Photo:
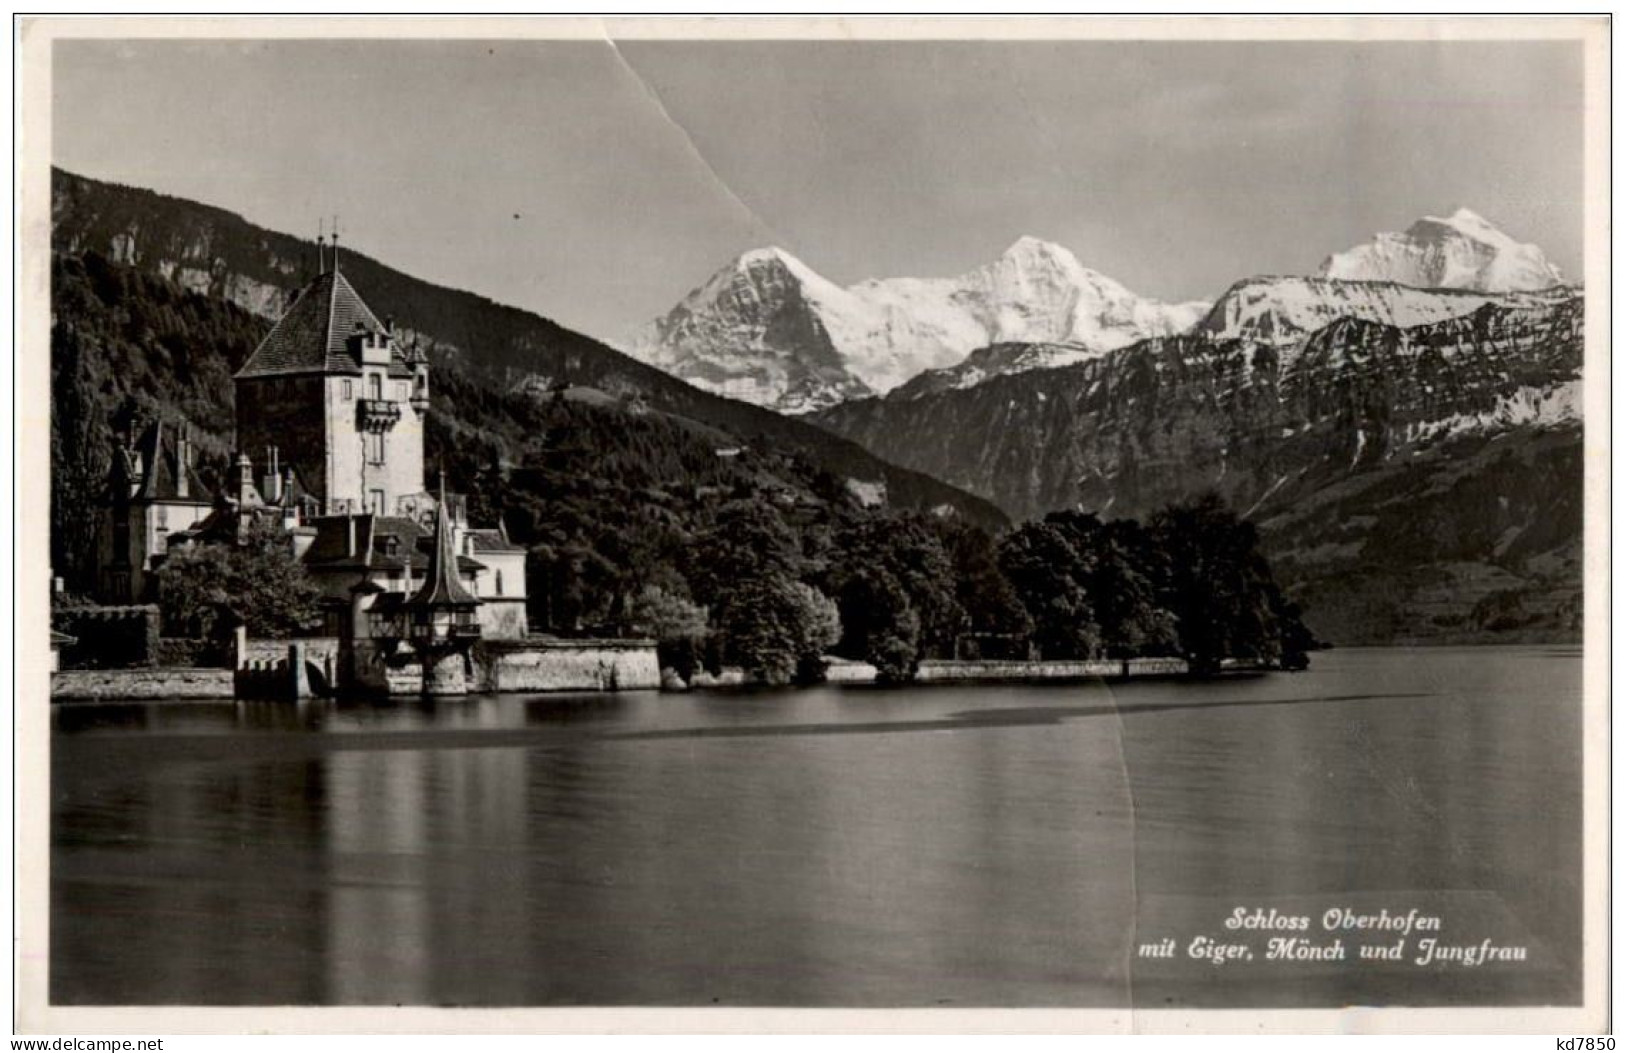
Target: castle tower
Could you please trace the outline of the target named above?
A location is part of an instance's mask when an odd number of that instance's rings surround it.
[[[428,404],[428,364],[423,355],[397,347],[392,325],[381,322],[338,269],[336,255],[332,265],[297,293],[292,305],[235,376],[237,448],[255,451],[275,446],[283,462],[293,468],[327,515],[355,512],[394,514],[401,496],[423,493],[423,420]]]

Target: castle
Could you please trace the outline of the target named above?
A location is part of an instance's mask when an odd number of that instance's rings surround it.
[[[137,437],[126,436],[112,461],[110,499],[101,539],[101,591],[110,602],[136,602],[153,596],[155,569],[172,546],[225,540],[255,521],[278,524],[324,597],[328,633],[388,637],[397,631],[414,600],[451,594],[471,601],[479,636],[496,639],[521,639],[527,634],[525,550],[509,540],[503,527],[473,528],[461,497],[432,494],[426,486],[423,447],[431,372],[425,354],[397,342],[393,321],[380,321],[340,271],[335,244],[331,265],[319,249],[317,276],[297,292],[289,308],[234,376],[237,455],[222,485],[210,493],[197,472],[197,455],[185,424],[152,423]],[[251,453],[262,457],[257,471]]]

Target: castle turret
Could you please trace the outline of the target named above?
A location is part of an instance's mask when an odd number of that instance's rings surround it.
[[[423,585],[404,605],[409,642],[417,652],[421,665],[424,694],[463,694],[467,693],[468,651],[481,634],[476,614],[480,601],[462,585],[454,540],[454,528],[445,498],[444,477],[442,473],[435,513],[435,534]]]

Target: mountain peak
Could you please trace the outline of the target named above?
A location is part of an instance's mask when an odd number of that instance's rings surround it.
[[[1328,257],[1321,267],[1321,276],[1339,280],[1388,281],[1417,287],[1459,289],[1486,292],[1534,292],[1563,284],[1563,279],[1538,246],[1518,242],[1474,210],[1460,206],[1447,217],[1425,216],[1402,233],[1378,233],[1372,241]]]
[[[1076,257],[1070,250],[1056,243],[1030,235],[1022,235],[1002,253],[1000,259],[1005,260],[1044,260],[1068,263],[1076,263]]]
[[[1447,217],[1426,216],[1413,225],[1406,233],[1414,237],[1430,233],[1438,233],[1442,227],[1489,245],[1517,247],[1517,242],[1495,225],[1480,214],[1466,207],[1459,207]]]
[[[795,267],[805,267],[805,264],[792,254],[777,246],[766,246],[745,251],[734,260],[735,269],[744,269],[755,265],[777,263]]]

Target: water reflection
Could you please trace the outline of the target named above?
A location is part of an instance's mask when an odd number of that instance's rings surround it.
[[[1579,896],[1578,661],[1535,651],[1332,652],[1308,674],[1188,683],[550,697],[378,705],[319,703],[58,708],[53,743],[53,1001],[99,1003],[540,1005],[545,1004],[1011,1005],[1238,1004],[1334,1004],[1387,997],[1418,1004],[1493,998],[1555,1002],[1578,997]],[[1552,948],[1540,982],[1446,978],[1429,987],[1332,973],[1259,989],[1216,974],[1164,983],[1133,960],[1148,901],[1204,916],[1217,898],[1456,889],[1490,893]]]

